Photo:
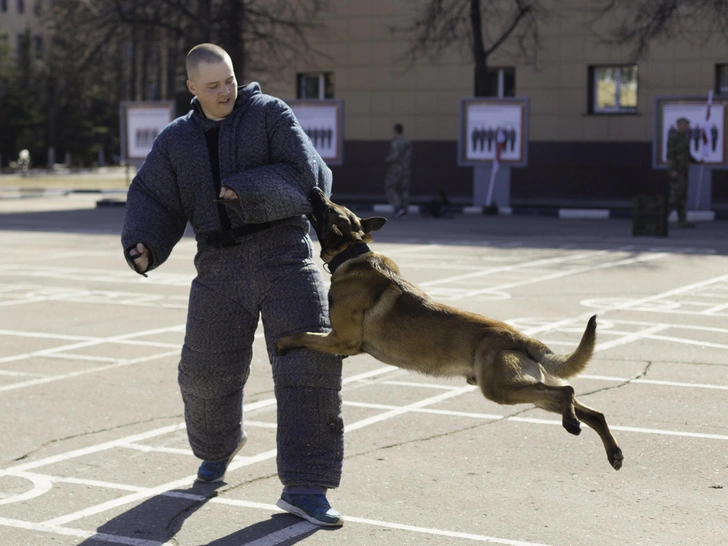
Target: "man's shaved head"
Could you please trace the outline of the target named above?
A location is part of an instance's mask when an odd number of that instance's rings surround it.
[[[227,52],[219,46],[207,43],[194,46],[186,57],[187,83],[188,90],[197,97],[198,103],[204,114],[208,119],[220,120],[231,114],[234,108],[237,97],[237,83],[231,59]]]
[[[214,64],[225,61],[229,62],[232,65],[231,59],[226,51],[222,48],[214,44],[208,43],[203,43],[192,48],[187,55],[185,63],[188,79],[194,80],[199,73],[199,66],[203,63]]]

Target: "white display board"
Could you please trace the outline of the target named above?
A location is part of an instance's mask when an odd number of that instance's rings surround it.
[[[151,150],[154,139],[174,118],[174,103],[170,101],[126,101],[121,104],[120,112],[121,118],[121,152],[122,161],[136,164],[140,164]]]
[[[709,116],[706,121],[708,109],[708,96],[704,98],[681,98],[677,97],[656,99],[655,120],[653,143],[654,152],[653,161],[655,168],[666,167],[667,163],[667,142],[670,135],[673,131],[677,131],[677,118],[687,118],[691,124],[688,130],[691,155],[698,161],[703,160],[706,166],[717,167],[723,167],[728,166],[728,148],[725,137],[727,108],[728,102],[724,99],[712,99]],[[704,130],[707,140],[704,146],[703,137]]]
[[[325,100],[303,100],[287,101],[301,126],[311,140],[318,153],[328,165],[339,165],[343,163],[343,101],[331,99]]]
[[[501,146],[499,162],[511,166],[525,166],[527,162],[528,122],[528,98],[468,98],[461,100],[460,117],[460,127],[458,143],[458,164],[475,166],[493,162],[500,142]]]

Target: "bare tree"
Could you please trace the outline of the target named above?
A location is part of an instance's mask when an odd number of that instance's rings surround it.
[[[472,56],[474,67],[474,96],[487,96],[489,87],[488,76],[488,57],[508,42],[515,46],[517,54],[531,64],[535,64],[539,47],[539,24],[547,18],[548,13],[539,0],[428,0],[424,9],[409,25],[393,28],[397,32],[401,31],[410,36],[411,42],[407,55],[411,63],[423,57],[435,60],[452,48],[467,48]]]
[[[704,42],[716,35],[728,40],[728,0],[594,0],[598,10],[597,19],[610,18],[616,22],[603,39],[609,43],[626,45],[632,48],[631,55],[636,60],[648,53],[650,45],[657,41],[678,37],[689,42]]]
[[[74,161],[86,164],[95,159],[97,150],[102,146],[107,158],[118,153],[118,107],[121,100],[175,99],[179,111],[185,111],[190,99],[185,83],[184,58],[191,47],[202,42],[216,42],[230,53],[239,81],[245,81],[246,73],[255,70],[274,74],[295,61],[318,53],[311,46],[309,38],[320,26],[317,18],[329,0],[158,0],[54,0],[42,11],[46,28],[41,68],[33,73],[33,85],[21,85],[19,89],[32,89],[37,95],[28,103],[37,106],[40,113],[33,117],[35,125],[46,128],[43,142],[33,130],[37,149],[55,148],[58,158],[71,151]],[[12,79],[26,73],[16,70],[7,74],[0,69],[0,115],[3,126],[14,127],[30,114],[17,108],[5,108],[16,99],[2,91]],[[3,156],[13,145],[9,137],[0,139]]]
[[[115,4],[120,21],[128,24],[168,31],[179,40],[181,52],[185,53],[196,44],[204,42],[215,42],[225,48],[232,58],[236,74],[241,81],[245,79],[247,68],[277,72],[294,60],[313,56],[314,51],[309,40],[310,34],[322,28],[317,22],[317,17],[326,7],[328,0],[300,0],[293,2],[286,0],[163,0],[153,3],[146,0],[99,0]]]

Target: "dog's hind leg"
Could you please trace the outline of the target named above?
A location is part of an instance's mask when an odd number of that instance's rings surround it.
[[[574,399],[574,403],[576,414],[581,420],[598,433],[606,451],[609,462],[615,470],[619,470],[622,466],[624,458],[622,452],[610,430],[605,417],[602,413],[579,402],[578,400]]]
[[[562,424],[569,433],[577,435],[581,432],[580,423],[575,412],[574,389],[568,385],[555,386],[544,383],[545,378],[542,370],[536,362],[517,351],[502,351],[493,357],[489,365],[487,360],[481,361],[476,367],[477,382],[484,396],[497,403],[506,405],[525,403],[533,404],[542,409],[562,415]]]

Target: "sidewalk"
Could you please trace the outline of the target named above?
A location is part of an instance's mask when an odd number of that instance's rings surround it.
[[[52,198],[75,193],[93,193],[100,194],[101,205],[118,205],[122,200],[136,171],[132,166],[127,174],[126,167],[108,167],[94,170],[88,169],[75,172],[68,170],[52,172],[45,170],[31,170],[26,177],[16,174],[0,174],[0,201],[10,199],[43,198]],[[627,206],[602,207],[597,203],[592,207],[559,206],[553,203],[534,206],[525,206],[517,205],[502,208],[499,215],[536,216],[556,217],[566,219],[630,219],[632,214],[631,208]],[[704,223],[716,220],[728,220],[728,203],[716,203],[712,211],[688,211],[688,221]],[[391,206],[385,203],[372,204],[370,199],[359,201],[356,196],[348,196],[342,203],[359,212],[373,211],[386,214],[391,212]],[[482,207],[451,205],[446,210],[456,215],[477,216],[482,215]],[[418,205],[409,205],[410,216],[418,216],[420,210]],[[671,218],[671,223],[675,222],[676,218]]]

